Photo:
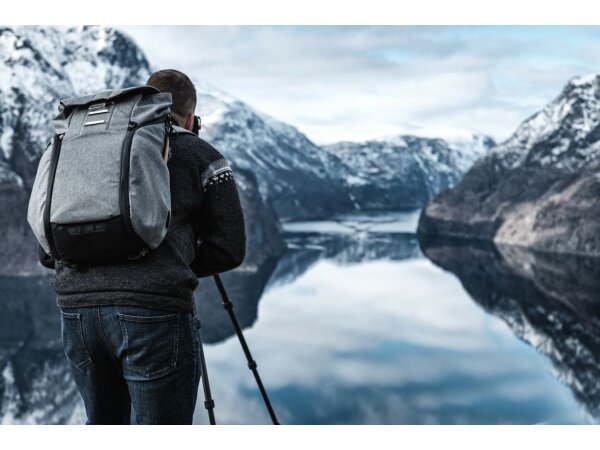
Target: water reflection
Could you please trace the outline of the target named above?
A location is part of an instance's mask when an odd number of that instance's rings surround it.
[[[401,229],[397,232],[355,230],[348,232],[336,223],[289,227],[286,239],[290,247],[279,263],[259,304],[260,320],[246,333],[280,418],[285,423],[587,423],[594,421],[573,397],[572,392],[555,377],[549,360],[516,338],[509,327],[494,315],[486,314],[471,300],[456,277],[439,269],[421,256],[414,236]],[[252,379],[245,369],[237,340],[230,339],[208,349],[209,368],[216,374],[213,390],[218,402],[217,419],[228,423],[270,423]],[[197,423],[206,423],[205,411],[198,409],[196,416]],[[486,265],[472,257],[462,261],[463,265]],[[478,281],[483,287],[487,281],[485,276]]]
[[[80,398],[74,385],[63,353],[60,335],[60,315],[55,303],[55,295],[50,286],[48,277],[0,277],[0,422],[6,423],[80,423],[86,420]],[[320,259],[325,258],[346,264],[385,257],[395,259],[413,257],[419,253],[414,235],[406,235],[393,243],[389,233],[363,236],[357,239],[347,235],[323,235],[319,233],[291,233],[286,235],[290,247],[281,259],[269,259],[259,266],[244,265],[240,269],[221,276],[235,305],[236,314],[243,329],[252,326],[257,319],[258,303],[265,290],[273,286],[290,283]],[[200,280],[196,296],[198,310],[203,322],[203,338],[207,344],[221,342],[233,336],[234,332],[228,317],[221,305],[219,295],[211,278]]]
[[[340,265],[348,265],[375,260],[384,259],[397,261],[417,257],[421,255],[415,234],[405,232],[415,227],[415,213],[400,213],[369,216],[341,216],[338,221],[296,223],[290,224],[284,235],[287,246],[286,252],[279,258],[266,260],[261,266],[244,266],[240,269],[222,275],[223,281],[234,304],[236,315],[243,329],[250,326],[257,320],[258,303],[265,291],[274,287],[291,283],[319,261],[325,259],[334,261]],[[234,335],[234,330],[227,315],[223,311],[219,294],[212,279],[207,278],[200,281],[196,294],[198,312],[203,321],[203,339],[208,343],[217,343]]]
[[[335,263],[342,266],[383,259],[398,261],[417,257],[421,255],[415,235],[406,233],[393,233],[385,232],[381,233],[349,234],[337,233],[327,234],[311,231],[304,232],[288,232],[284,235],[288,244],[288,249],[281,259],[269,283],[268,287],[287,284],[292,282],[320,260],[325,259],[335,261]]]
[[[1,423],[49,423],[68,423],[77,413],[77,407],[81,400],[72,380],[63,352],[60,337],[60,315],[47,277],[0,277],[0,419]]]
[[[508,248],[457,247],[446,243],[424,246],[424,253],[445,271],[424,258],[409,225],[400,217],[352,218],[306,226],[296,224],[286,228],[287,251],[279,260],[268,260],[260,266],[245,266],[223,277],[270,395],[282,423],[585,423],[592,420],[579,404],[597,417],[599,401],[598,384],[598,265],[587,260],[553,259]],[[86,419],[62,352],[59,313],[47,278],[0,277],[0,419],[4,423],[81,423]],[[207,359],[219,423],[270,423],[212,279],[202,279],[197,292],[197,303],[204,325]],[[196,411],[195,423],[207,423],[201,400]],[[542,354],[516,338],[515,334],[538,348]]]
[[[239,270],[222,274],[221,278],[233,303],[236,316],[242,328],[246,328],[250,326],[256,321],[259,301],[274,270],[278,263],[278,259],[269,259],[259,266],[244,266]],[[204,342],[208,344],[220,342],[235,334],[228,315],[222,306],[220,295],[212,278],[202,278],[199,283],[196,293],[196,305],[202,325],[202,337]]]
[[[600,260],[575,256],[549,254],[529,251],[518,247],[486,245],[475,242],[423,242],[424,254],[437,265],[455,274],[471,297],[488,312],[504,320],[518,337],[549,357],[556,370],[557,377],[571,388],[575,396],[593,416],[600,418]]]

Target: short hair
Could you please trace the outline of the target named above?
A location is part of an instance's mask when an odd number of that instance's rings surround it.
[[[197,99],[195,86],[187,75],[179,71],[172,69],[166,69],[152,73],[145,85],[154,87],[162,92],[170,92],[172,96],[172,105],[171,110],[179,116],[184,117],[189,113],[195,110]]]

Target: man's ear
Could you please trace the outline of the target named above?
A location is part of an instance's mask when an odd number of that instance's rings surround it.
[[[193,129],[194,114],[195,113],[191,112],[186,115],[183,127],[184,128],[189,131],[192,131]]]

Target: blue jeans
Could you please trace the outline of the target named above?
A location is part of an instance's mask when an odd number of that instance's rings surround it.
[[[136,424],[192,424],[201,373],[198,345],[199,324],[195,314],[175,312],[131,306],[101,306],[96,307],[61,308],[62,339],[66,356],[69,361],[75,382],[83,399],[88,419],[86,424],[129,424],[133,405]]]

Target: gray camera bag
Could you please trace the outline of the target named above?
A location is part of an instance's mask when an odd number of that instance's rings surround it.
[[[123,259],[135,259],[156,248],[162,241],[169,227],[171,206],[169,176],[167,165],[168,138],[171,127],[171,93],[161,93],[151,86],[141,86],[113,91],[103,91],[93,95],[68,99],[60,102],[58,116],[54,118],[55,136],[40,160],[28,207],[28,221],[42,248],[57,260],[78,263],[100,262]]]

